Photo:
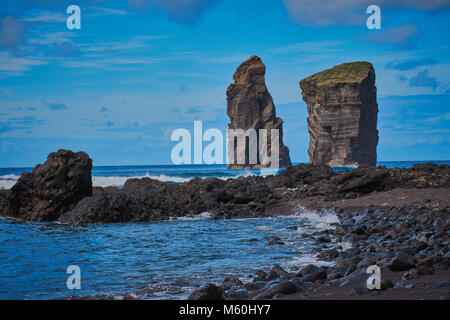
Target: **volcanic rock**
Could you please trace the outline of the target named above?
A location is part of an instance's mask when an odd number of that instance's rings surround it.
[[[7,212],[9,206],[9,202],[8,198],[10,190],[0,190],[0,215],[5,215]]]
[[[377,159],[376,149],[378,142],[377,120],[378,108],[376,99],[375,72],[371,63],[365,62],[354,62],[339,65],[327,70],[320,72],[300,81],[303,99],[306,103],[309,116],[307,120],[310,139],[308,152],[311,164],[326,164],[332,167],[340,167],[366,165],[375,167]]]
[[[203,287],[202,288],[195,291],[189,295],[188,300],[224,300],[223,293],[224,295],[223,289],[211,283],[207,284]]]
[[[395,271],[403,271],[411,269],[414,267],[414,261],[408,255],[403,252],[398,252],[392,260],[390,261],[388,266],[390,270]]]
[[[300,289],[291,281],[284,281],[280,283],[270,284],[261,292],[261,293],[254,297],[254,300],[269,299],[273,297],[277,294],[288,294],[295,293]]]
[[[289,150],[283,143],[283,120],[277,117],[273,100],[265,84],[265,67],[260,58],[256,56],[252,56],[238,67],[233,77],[235,82],[228,87],[227,92],[227,113],[230,119],[229,129],[241,129],[245,130],[254,129],[257,137],[257,143],[258,155],[262,150],[259,144],[262,138],[259,129],[267,129],[267,153],[270,158],[271,151],[271,129],[279,129],[279,167],[282,168],[290,166],[291,162],[289,155]],[[241,148],[236,138],[232,138],[229,143],[229,155],[230,163],[228,168],[233,169],[269,167],[271,164],[263,163],[259,156],[253,162],[251,156],[254,150],[249,147],[251,138],[247,138]],[[240,164],[236,155],[241,151],[245,153],[245,162]],[[234,150],[234,157],[231,156],[230,150]]]
[[[63,150],[59,150],[58,152],[50,154],[46,162],[42,165],[37,165],[31,173],[23,173],[17,182],[12,188],[8,198],[9,204],[8,215],[30,221],[52,221],[57,219],[62,214],[72,209],[84,197],[92,195],[92,179],[91,175],[92,165],[92,161],[86,153],[82,152],[75,153],[71,151]]]

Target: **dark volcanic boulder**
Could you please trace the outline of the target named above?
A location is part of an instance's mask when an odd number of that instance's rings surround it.
[[[119,222],[134,221],[133,217],[136,212],[133,207],[134,202],[132,198],[122,194],[115,194],[111,195],[95,195],[90,197],[86,197],[79,201],[75,208],[73,210],[63,214],[59,217],[58,221],[64,223],[79,223],[102,222],[106,223]]]
[[[282,187],[289,188],[300,187],[304,185],[311,185],[325,180],[326,183],[334,174],[333,170],[327,165],[322,165],[299,164],[294,166],[289,167],[285,170],[276,176],[268,176],[266,179],[266,184],[272,188],[277,188]]]
[[[395,271],[403,271],[408,270],[414,268],[414,262],[412,258],[403,252],[398,252],[392,260],[390,261],[388,266],[390,270]]]
[[[92,179],[91,175],[92,165],[92,161],[86,153],[82,152],[75,153],[71,151],[63,150],[59,150],[58,152],[50,154],[46,162],[42,165],[37,165],[31,173],[23,173],[21,177],[15,185],[10,189],[8,215],[25,220],[36,221],[50,221],[57,220],[60,215],[72,209],[82,198],[92,195]]]
[[[0,190],[0,215],[6,215],[9,206],[9,202],[8,198],[10,190]]]
[[[210,283],[199,289],[190,294],[190,295],[187,300],[224,300],[223,293],[224,293],[222,288]]]
[[[254,300],[270,299],[272,298],[277,294],[290,294],[295,293],[301,289],[296,286],[293,282],[289,281],[284,281],[280,283],[270,284],[265,288],[263,290],[261,293],[254,297]]]
[[[387,169],[381,167],[373,168],[362,166],[350,172],[337,175],[330,180],[326,193],[328,199],[336,199],[345,195],[346,198],[352,197],[377,191],[383,191],[388,183],[389,173]]]

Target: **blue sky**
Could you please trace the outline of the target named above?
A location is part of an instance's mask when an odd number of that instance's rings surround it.
[[[224,132],[227,124],[225,91],[237,66],[253,54],[259,55],[266,66],[266,82],[277,109],[277,114],[285,121],[285,144],[289,147],[293,162],[307,162],[308,135],[306,125],[306,106],[302,100],[298,82],[309,75],[344,62],[365,60],[373,63],[377,77],[380,141],[378,147],[378,160],[450,160],[450,50],[448,40],[450,31],[450,0],[415,1],[310,0],[128,0],[57,0],[2,0],[0,11],[0,167],[32,166],[45,160],[47,154],[60,148],[87,151],[94,161],[94,165],[147,164],[171,164],[170,153],[175,143],[170,141],[170,133],[177,128],[193,129],[193,120],[203,120],[203,128],[219,128]],[[381,30],[367,30],[365,9],[371,4],[379,4],[382,17]],[[68,30],[66,26],[66,7],[76,3],[81,9],[81,30]]]

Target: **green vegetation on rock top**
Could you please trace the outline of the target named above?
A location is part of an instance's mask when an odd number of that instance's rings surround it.
[[[373,68],[371,63],[367,62],[352,62],[350,63],[345,63],[315,74],[305,79],[305,81],[316,81],[318,85],[324,85],[343,82],[361,82],[368,74],[369,70]]]

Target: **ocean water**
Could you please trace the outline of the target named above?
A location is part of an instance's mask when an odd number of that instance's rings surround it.
[[[238,277],[244,281],[250,279],[256,270],[278,264],[288,269],[294,266],[300,267],[315,261],[313,253],[314,243],[302,237],[302,233],[309,233],[329,227],[338,220],[331,212],[315,213],[300,208],[291,215],[266,218],[223,220],[211,220],[207,213],[193,217],[156,223],[135,223],[76,225],[65,225],[54,223],[19,222],[11,219],[0,218],[0,299],[64,299],[72,296],[93,298],[106,295],[110,298],[119,299],[126,295],[141,299],[184,299],[196,288],[209,282],[219,283],[227,277]],[[67,277],[66,270],[69,265],[78,265],[81,271],[81,289],[69,290],[66,285]],[[285,245],[268,247],[267,242],[274,236],[279,236]],[[286,229],[293,225],[298,226],[298,230]],[[324,262],[315,262],[319,264],[328,264]]]
[[[54,223],[22,222],[13,219],[0,217],[0,299],[56,299],[77,296],[94,298],[105,295],[119,299],[127,295],[142,299],[184,299],[196,288],[208,282],[218,283],[229,277],[238,277],[243,280],[250,279],[258,269],[267,269],[277,263],[287,269],[294,267],[299,268],[310,263],[327,264],[314,259],[314,243],[301,235],[332,227],[338,221],[333,212],[312,212],[299,207],[290,215],[251,219],[211,220],[207,212],[193,217],[154,223],[137,223],[70,225]],[[250,170],[226,170],[225,166],[143,166],[93,167],[93,183],[97,186],[120,186],[131,177],[149,177],[173,183],[181,183],[195,177],[216,177],[224,179],[242,176],[274,174],[270,171]],[[0,169],[0,187],[9,188],[16,182],[22,172],[31,170],[31,168]],[[68,265],[78,265],[81,270],[81,290],[69,290],[65,284],[69,276],[66,272]],[[279,236],[285,244],[280,246],[267,246],[268,241],[274,236]],[[390,167],[409,167],[413,162],[378,163]],[[450,164],[450,160],[435,163]],[[295,224],[297,230],[287,229]]]

